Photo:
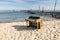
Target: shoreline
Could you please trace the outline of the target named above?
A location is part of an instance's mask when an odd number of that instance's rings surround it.
[[[4,20],[0,21],[0,23],[6,23],[17,22],[25,22],[24,18],[23,20]]]
[[[6,23],[17,22],[25,22],[25,19],[18,19],[16,20],[3,20],[1,21],[0,19],[0,23]],[[48,19],[43,21],[51,21],[58,20],[59,22],[60,19],[54,19],[56,18],[52,19]]]

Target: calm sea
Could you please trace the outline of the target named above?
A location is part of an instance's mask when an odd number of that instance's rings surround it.
[[[2,21],[7,20],[15,20],[20,19],[24,19],[29,16],[41,16],[38,14],[33,14],[22,12],[0,12],[0,21],[4,20]],[[44,18],[48,18],[50,17],[46,17]]]

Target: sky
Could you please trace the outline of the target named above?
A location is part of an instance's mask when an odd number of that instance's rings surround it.
[[[44,10],[53,10],[54,8],[55,0],[0,0],[0,10],[24,10],[22,9],[29,10],[27,9],[38,10],[39,9],[39,5],[41,10],[44,6]],[[57,0],[56,10],[60,10],[60,0]]]

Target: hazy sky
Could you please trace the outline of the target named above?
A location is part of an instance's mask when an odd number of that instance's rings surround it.
[[[55,0],[0,0],[0,10],[14,10],[12,9],[16,10],[27,9],[38,9],[39,4],[40,5],[40,9],[42,9],[43,6],[45,10],[50,10],[48,9],[52,10],[54,6]],[[60,8],[60,0],[57,0],[57,3],[56,10],[59,10]]]

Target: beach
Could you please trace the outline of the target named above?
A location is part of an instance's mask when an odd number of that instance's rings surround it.
[[[1,23],[0,24],[0,40],[60,40],[60,20],[50,20],[48,21],[44,21],[44,27],[43,25],[44,28],[42,30],[30,27],[26,27],[26,22],[20,22],[22,21],[18,22],[7,22],[3,23],[5,22]]]

